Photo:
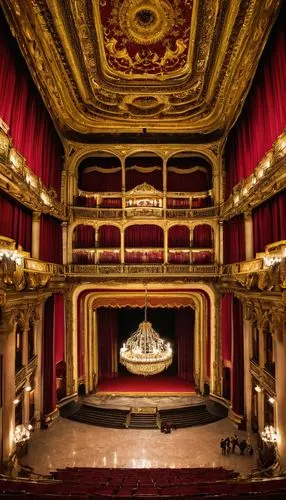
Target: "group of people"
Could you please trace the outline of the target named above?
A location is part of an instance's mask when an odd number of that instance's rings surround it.
[[[221,451],[222,455],[227,455],[229,457],[230,453],[234,454],[236,450],[237,447],[240,452],[240,455],[245,455],[245,451],[248,455],[253,455],[253,448],[251,444],[249,443],[244,439],[240,440],[236,434],[230,437],[232,438],[226,437],[227,438],[222,438],[220,443]]]

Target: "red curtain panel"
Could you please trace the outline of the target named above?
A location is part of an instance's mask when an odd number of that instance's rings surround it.
[[[41,215],[40,230],[40,260],[43,260],[47,262],[52,262],[58,264],[62,264],[62,232],[61,221],[52,217],[48,215],[43,214]]]
[[[195,311],[191,308],[180,308],[175,310],[175,330],[177,339],[178,359],[178,377],[184,380],[193,381],[194,377],[194,339],[195,317]]]
[[[98,236],[99,245],[101,248],[105,247],[109,248],[113,247],[120,247],[120,231],[118,227],[109,225],[104,225],[99,227]]]
[[[244,341],[243,334],[243,316],[242,305],[239,299],[233,296],[232,305],[232,320],[233,318],[232,327],[232,380],[231,399],[233,411],[240,415],[244,415],[244,373],[243,369],[244,363],[244,349],[243,345]]]
[[[12,36],[4,16],[1,10],[0,15],[1,28],[0,33],[0,117],[8,124],[14,147],[26,158],[28,165],[35,174],[42,179],[45,186],[55,188],[59,198],[60,194],[63,148],[50,117],[44,105],[40,95],[29,73],[28,69],[15,40]]]
[[[97,313],[98,346],[98,360],[99,380],[106,379],[116,378],[118,374],[115,368],[115,355],[118,356],[118,310],[114,308],[97,308]]]
[[[164,236],[162,228],[158,226],[142,224],[143,225],[135,225],[127,227],[125,231],[125,247],[137,248],[154,247],[164,247]]]
[[[253,233],[254,253],[265,251],[265,246],[276,241],[286,239],[286,189],[268,200],[253,210]]]
[[[55,351],[54,322],[54,296],[51,296],[46,300],[44,308],[44,321],[43,344],[43,362],[43,412],[45,415],[50,413],[56,408],[56,374]]]
[[[128,191],[132,189],[141,184],[146,183],[152,186],[159,191],[163,191],[163,184],[162,169],[155,169],[150,172],[146,171],[146,172],[139,171],[133,168],[126,169],[126,190]]]
[[[0,191],[0,234],[15,240],[17,245],[21,245],[24,251],[31,252],[32,218],[32,212],[21,205],[7,195],[2,191]]]
[[[87,225],[79,224],[81,225],[76,226],[74,230],[75,235],[74,242],[74,248],[94,248],[95,246],[95,231],[94,227]]]
[[[236,216],[229,220],[224,222],[223,229],[223,244],[224,260],[224,264],[231,264],[236,262],[245,261],[245,231],[244,218],[243,214],[240,215]]]
[[[188,227],[187,226],[179,225],[175,225],[170,228],[168,232],[168,247],[171,248],[182,247],[189,248],[190,246],[190,231]]]
[[[85,191],[94,192],[121,192],[122,188],[122,175],[121,170],[116,169],[116,172],[100,172],[95,170],[93,171],[82,171],[81,176],[80,188]]]
[[[232,294],[224,294],[221,299],[221,311],[220,326],[221,330],[222,352],[222,361],[231,361],[231,342],[232,320]]]
[[[225,150],[226,178],[226,198],[230,195],[232,188],[243,178],[249,176],[276,139],[282,132],[286,123],[286,33],[285,28],[286,4],[284,4],[266,46],[261,59],[250,91],[239,118],[228,137]]]
[[[61,361],[65,360],[65,314],[64,295],[59,293],[54,295],[54,320],[55,342],[55,363],[61,362]]]
[[[198,248],[211,248],[213,247],[212,234],[212,227],[206,224],[202,224],[204,225],[199,225],[194,228],[193,239],[193,247]]]

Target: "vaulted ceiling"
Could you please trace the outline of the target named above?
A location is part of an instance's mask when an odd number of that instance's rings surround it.
[[[18,40],[33,76],[58,127],[64,137],[84,142],[99,134],[139,133],[143,130],[153,133],[186,134],[195,137],[219,137],[225,134],[237,116],[245,97],[262,51],[281,2],[276,0],[53,0],[1,0],[8,20]]]

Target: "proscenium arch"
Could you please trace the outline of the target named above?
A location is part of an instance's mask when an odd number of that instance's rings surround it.
[[[173,292],[179,288],[183,292],[192,293],[192,290],[200,290],[206,293],[210,302],[210,384],[211,393],[215,387],[214,370],[214,363],[219,364],[220,360],[217,346],[219,343],[217,327],[217,313],[215,305],[216,294],[212,286],[199,282],[191,284],[180,283],[168,284],[158,284],[148,283],[148,291],[157,290],[161,287],[163,291]],[[77,342],[78,338],[77,325],[78,317],[77,310],[78,298],[81,293],[87,289],[87,284],[81,284],[76,287],[72,294],[72,330],[68,332],[67,346],[70,351],[69,356],[70,361],[69,365],[70,376],[75,382],[75,388],[78,384],[78,359]],[[94,284],[88,285],[89,294],[95,292],[99,295],[110,292],[118,295],[118,290],[122,290],[122,284],[106,283],[100,291],[98,285]],[[139,292],[144,292],[146,287],[146,281],[142,280],[142,283],[129,283],[124,286],[126,291],[135,289]]]

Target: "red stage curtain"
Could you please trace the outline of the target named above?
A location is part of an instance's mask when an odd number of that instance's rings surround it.
[[[54,324],[54,296],[51,296],[46,300],[44,310],[44,321],[43,344],[43,348],[42,352],[43,356],[43,410],[44,415],[51,413],[56,408],[56,374],[55,351]]]
[[[98,372],[99,380],[105,379],[116,378],[118,374],[117,370],[118,358],[118,310],[113,308],[98,308],[97,313],[98,346]]]
[[[127,227],[125,231],[125,247],[136,248],[143,248],[150,247],[148,248],[157,247],[164,247],[164,237],[163,230],[159,226],[151,225],[143,225],[135,225]]]
[[[184,380],[193,381],[194,377],[193,370],[194,372],[194,337],[195,313],[194,309],[190,308],[180,308],[175,311],[175,328],[177,340],[178,354],[178,377]]]
[[[43,183],[48,187],[53,187],[60,196],[63,147],[37,89],[29,73],[27,66],[11,33],[2,12],[0,12],[0,21],[1,25],[0,36],[0,116],[10,127],[10,133],[15,147],[26,159],[28,165],[35,174],[42,179]]]
[[[183,252],[177,251],[175,252],[169,252],[168,255],[168,263],[179,264],[190,264],[190,256],[189,252]]]
[[[116,168],[116,171],[107,173],[96,171],[95,170],[86,172],[83,170],[80,175],[80,187],[83,191],[96,192],[121,192],[122,188],[122,172]]]
[[[263,53],[250,91],[239,119],[230,133],[226,145],[226,195],[229,196],[233,187],[242,179],[250,175],[285,127],[286,119],[286,33],[285,28],[286,4],[284,4]]]
[[[73,244],[74,248],[94,248],[95,246],[95,231],[94,227],[87,225],[79,224],[81,225],[76,226],[74,230],[75,238]]]
[[[104,225],[99,227],[98,235],[99,247],[103,248],[105,247],[109,248],[113,247],[120,247],[120,231],[118,227],[109,225]]]
[[[232,383],[231,400],[233,411],[239,415],[244,415],[244,349],[243,344],[244,340],[243,333],[243,314],[241,301],[235,297],[233,297],[232,306],[232,321],[233,319],[232,328]]]
[[[224,294],[221,299],[221,322],[220,320],[221,328],[222,355],[223,361],[231,361],[231,342],[232,320],[232,294]]]
[[[180,173],[171,170],[167,168],[167,190],[173,192],[195,192],[206,191],[211,188],[209,181],[209,173],[200,170],[196,170],[190,173],[185,173],[183,168]]]
[[[40,236],[40,260],[48,262],[53,262],[58,264],[62,264],[62,234],[61,221],[52,217],[48,215],[43,214],[41,215]]]
[[[85,373],[84,362],[84,301],[86,293],[82,292],[78,298],[77,305],[77,324],[78,328],[77,343],[77,351],[78,349],[77,355],[78,373],[78,377],[80,378],[84,377]]]
[[[253,227],[254,249],[254,253],[265,251],[265,246],[273,242],[282,240],[286,238],[286,190],[284,190],[257,207],[253,211]]]
[[[152,186],[159,191],[163,191],[163,183],[162,170],[156,169],[150,172],[142,172],[132,168],[128,168],[126,171],[126,191],[130,190],[141,184],[146,183]]]
[[[188,227],[187,226],[179,225],[175,225],[170,228],[168,232],[168,247],[171,248],[182,247],[189,248],[190,246],[190,231]]]
[[[21,245],[25,251],[30,252],[31,250],[32,222],[32,212],[24,207],[1,191],[0,192],[0,234],[15,240],[17,245]]]
[[[213,247],[212,234],[212,227],[206,224],[202,224],[204,225],[199,225],[194,228],[193,239],[193,247],[196,248],[211,248]]]
[[[120,254],[119,252],[105,251],[99,253],[99,257],[98,262],[101,263],[107,263],[116,264],[120,263]]]
[[[244,217],[242,213],[225,222],[223,226],[223,238],[224,260],[224,264],[231,264],[235,262],[245,261],[245,232]]]

